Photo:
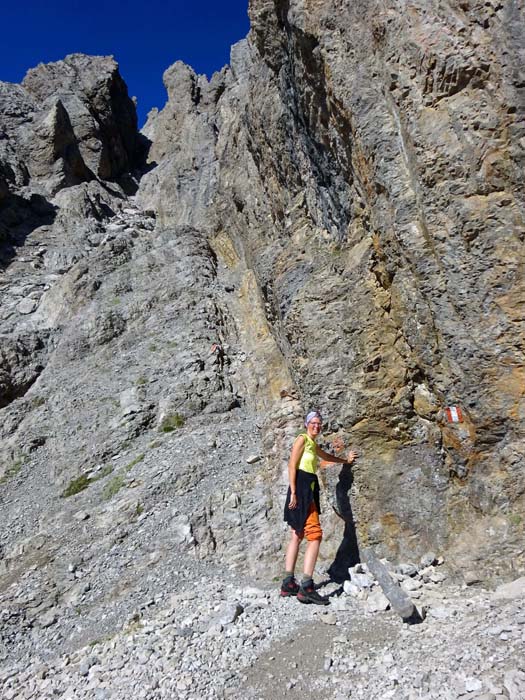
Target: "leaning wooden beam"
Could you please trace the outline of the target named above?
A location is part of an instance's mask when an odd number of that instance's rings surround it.
[[[361,550],[362,556],[367,565],[369,570],[378,582],[390,603],[392,609],[405,621],[417,619],[418,615],[416,607],[408,595],[390,575],[387,569],[375,554],[372,548],[368,547]]]

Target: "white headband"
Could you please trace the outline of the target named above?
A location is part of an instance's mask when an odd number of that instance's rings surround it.
[[[305,421],[305,427],[309,426],[308,425],[314,417],[318,417],[322,423],[322,418],[320,413],[318,412],[320,411],[313,410],[315,411],[310,411],[307,415]]]

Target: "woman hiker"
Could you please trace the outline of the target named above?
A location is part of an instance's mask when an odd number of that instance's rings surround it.
[[[319,595],[315,589],[313,581],[313,574],[323,535],[319,520],[320,507],[319,502],[319,483],[316,474],[320,458],[330,463],[352,463],[358,455],[351,449],[345,458],[339,458],[324,451],[315,442],[322,429],[322,419],[319,411],[310,411],[306,417],[305,424],[306,432],[299,435],[294,443],[288,465],[289,485],[284,512],[284,520],[291,526],[291,538],[287,547],[285,563],[285,577],[282,583],[280,596],[296,596],[300,602],[328,605],[330,600]],[[294,574],[300,545],[305,535],[308,542],[304,559],[304,574],[300,585],[296,582]]]

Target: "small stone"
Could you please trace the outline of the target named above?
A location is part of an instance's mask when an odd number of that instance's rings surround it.
[[[400,563],[396,568],[396,572],[409,577],[415,576],[418,572],[418,568],[414,564],[410,563]]]
[[[510,670],[505,673],[503,684],[508,694],[510,700],[522,700],[525,696],[525,672],[518,670]]]
[[[247,598],[254,599],[267,598],[267,593],[260,589],[253,587],[247,587],[242,590],[242,595]]]
[[[385,596],[380,588],[376,588],[370,593],[366,603],[366,608],[371,612],[381,612],[386,611],[390,607],[390,603],[387,597]]]
[[[389,671],[389,672],[388,676],[390,681],[397,684],[400,678],[400,673],[398,669],[394,668]]]
[[[335,611],[339,611],[348,610],[351,604],[347,596],[341,596],[331,599],[331,609]]]
[[[421,581],[416,579],[408,578],[401,582],[401,586],[405,591],[412,592],[420,589],[423,585]]]
[[[472,571],[467,571],[464,575],[464,581],[467,586],[475,585],[476,584],[481,583],[482,580],[480,576],[476,572]]]
[[[84,510],[80,510],[74,514],[73,518],[78,521],[83,521],[88,520],[90,516],[88,512]]]
[[[370,589],[373,584],[373,580],[368,574],[352,573],[351,576],[351,582],[356,585],[360,589]]]
[[[149,661],[152,654],[152,650],[145,650],[144,652],[139,654],[137,658],[137,662],[141,665],[147,665]]]
[[[90,666],[88,661],[86,660],[85,660],[80,663],[79,667],[78,672],[80,676],[86,677],[89,673]]]
[[[125,667],[126,663],[125,659],[123,658],[118,658],[113,661],[111,668],[113,670],[120,670]]]
[[[110,696],[110,692],[108,689],[104,688],[96,688],[94,691],[94,696],[95,700],[106,700],[111,697]]]
[[[501,585],[494,591],[494,599],[511,599],[517,600],[525,598],[525,577],[522,577],[511,582]]]
[[[431,566],[436,562],[437,558],[435,553],[431,551],[430,551],[428,552],[427,552],[421,557],[420,562],[421,567],[424,568]]]
[[[18,312],[24,315],[31,314],[37,308],[37,303],[34,299],[26,298],[21,301],[16,307]]]
[[[429,574],[428,578],[431,582],[436,583],[441,583],[445,581],[447,577],[444,573],[440,572],[434,572]]]
[[[336,625],[337,621],[337,617],[335,613],[331,612],[327,613],[322,614],[320,618],[323,623],[329,625]]]
[[[49,672],[49,667],[45,665],[43,665],[38,668],[35,674],[37,678],[42,680],[46,678]]]
[[[249,464],[254,464],[262,460],[262,457],[259,455],[252,454],[254,455],[251,455],[246,458],[246,462]]]
[[[352,576],[353,573],[357,573],[359,574],[364,573],[368,573],[368,569],[365,563],[360,563],[356,564],[348,569],[349,574]]]
[[[475,678],[465,678],[465,688],[466,692],[472,692],[481,691],[483,687],[482,683],[479,679]]]
[[[389,667],[393,665],[395,660],[393,655],[389,652],[388,652],[383,655],[382,660],[383,664],[385,664],[385,666]]]
[[[345,580],[343,584],[343,590],[346,595],[348,595],[357,596],[361,589],[354,583],[348,580]]]
[[[446,607],[440,606],[435,607],[431,607],[428,611],[428,615],[433,618],[440,620],[444,620],[451,617],[451,613]]]
[[[224,608],[221,614],[219,621],[220,624],[225,625],[231,624],[235,622],[238,618],[244,611],[244,607],[238,602],[236,602]]]
[[[43,628],[47,628],[51,626],[57,622],[58,618],[55,610],[51,609],[42,615],[38,620],[39,625]]]

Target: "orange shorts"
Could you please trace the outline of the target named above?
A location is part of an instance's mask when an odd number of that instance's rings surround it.
[[[316,508],[314,500],[310,504],[303,531],[298,533],[298,536],[306,536],[307,541],[322,540],[323,532],[320,525],[319,514]]]

